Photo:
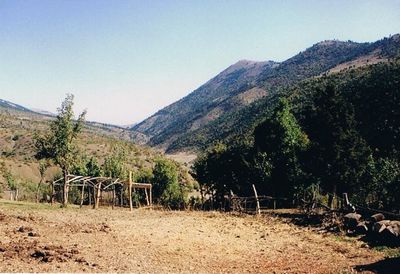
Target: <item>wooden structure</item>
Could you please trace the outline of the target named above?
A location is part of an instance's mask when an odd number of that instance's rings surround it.
[[[112,191],[113,203],[113,207],[115,206],[116,196],[116,185],[123,189],[127,188],[128,192],[129,206],[131,211],[133,208],[132,191],[136,189],[143,189],[145,193],[146,202],[147,206],[152,206],[152,184],[148,183],[134,183],[132,180],[132,174],[130,171],[129,181],[123,181],[118,178],[106,177],[99,176],[99,177],[83,176],[68,174],[66,183],[64,182],[64,177],[52,182],[52,202],[55,195],[55,186],[64,186],[64,183],[67,184],[67,190],[71,187],[81,187],[80,207],[82,207],[84,200],[85,187],[89,190],[89,204],[91,204],[91,197],[93,196],[94,204],[94,208],[98,208],[100,204],[100,200],[103,192]],[[123,204],[123,200],[121,196],[120,201],[121,207]],[[90,195],[91,190],[93,195]]]
[[[230,203],[230,211],[234,211],[246,213],[254,213],[260,215],[263,209],[277,209],[277,200],[282,202],[287,201],[287,198],[280,198],[269,196],[262,195],[258,195],[255,185],[253,183],[252,188],[255,196],[241,197],[234,195],[231,190],[229,199]]]

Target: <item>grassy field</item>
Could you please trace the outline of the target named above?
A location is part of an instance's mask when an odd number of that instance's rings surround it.
[[[122,209],[101,208],[97,210],[72,206],[62,210],[58,205],[37,204],[0,200],[0,272],[7,272],[181,272],[188,272],[275,273],[352,273],[359,271],[373,274],[372,270],[384,267],[391,269],[385,257],[385,250],[372,249],[360,241],[338,237],[331,234],[320,234],[306,227],[300,227],[268,213],[260,217],[250,216],[238,216],[214,212],[184,212],[137,209],[132,212]]]

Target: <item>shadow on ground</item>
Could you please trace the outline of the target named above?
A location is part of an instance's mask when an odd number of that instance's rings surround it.
[[[400,272],[400,257],[396,257],[398,258],[387,258],[377,262],[365,265],[358,265],[354,267],[355,270],[360,271],[370,271],[379,274],[396,274]]]

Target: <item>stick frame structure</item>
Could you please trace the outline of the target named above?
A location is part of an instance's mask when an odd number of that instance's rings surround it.
[[[102,192],[107,191],[113,191],[113,207],[115,203],[115,187],[119,185],[124,188],[127,187],[128,191],[129,206],[131,211],[133,210],[132,189],[144,189],[145,193],[146,200],[147,206],[152,206],[152,184],[148,183],[134,183],[132,179],[132,172],[130,172],[129,181],[124,181],[119,178],[106,177],[100,176],[95,177],[89,176],[84,176],[69,174],[67,176],[67,180],[68,181],[64,182],[64,178],[61,178],[52,182],[51,184],[52,190],[52,200],[55,194],[55,186],[63,186],[67,183],[67,187],[82,187],[80,201],[80,207],[82,207],[84,198],[84,194],[85,188],[89,190],[90,194],[90,187],[93,191],[94,204],[94,208],[99,208]],[[91,196],[89,193],[89,199],[91,202]]]

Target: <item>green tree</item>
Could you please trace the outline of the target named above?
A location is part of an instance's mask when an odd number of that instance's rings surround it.
[[[74,120],[73,103],[74,96],[69,93],[58,110],[58,114],[55,120],[51,122],[49,134],[42,136],[35,136],[35,143],[37,151],[36,156],[37,159],[47,159],[51,160],[62,169],[64,179],[63,192],[63,206],[66,206],[68,202],[68,190],[67,177],[76,159],[77,151],[76,140],[83,127],[86,111],[82,112],[76,121]]]
[[[169,160],[165,159],[157,159],[153,171],[153,189],[154,197],[162,204],[169,207],[174,208],[180,208],[184,207],[185,201],[183,192],[178,180],[179,175],[177,167],[175,163]]]
[[[49,168],[50,164],[47,160],[41,160],[39,161],[39,165],[38,167],[40,176],[40,180],[37,186],[36,193],[36,203],[38,203],[40,198],[40,191],[41,185],[43,182],[45,178],[45,174],[47,169]]]
[[[75,161],[73,166],[71,170],[72,173],[76,175],[87,176],[97,177],[102,175],[103,171],[97,161],[96,158],[92,157],[88,157],[87,155],[81,155],[78,160]]]
[[[312,143],[309,155],[309,164],[314,175],[319,178],[324,189],[335,195],[338,193],[347,192],[351,194],[358,191],[361,182],[359,181],[366,168],[368,163],[368,159],[371,154],[369,148],[357,130],[357,123],[355,118],[353,105],[345,99],[334,84],[329,84],[319,90],[314,97],[314,107],[307,110],[307,129]],[[331,207],[332,196],[330,196],[329,203]]]
[[[267,155],[270,159],[271,169],[271,180],[270,191],[273,191],[275,195],[288,195],[293,194],[295,189],[300,183],[300,179],[303,172],[299,160],[299,155],[302,151],[306,150],[309,144],[308,136],[304,133],[291,111],[291,107],[289,103],[286,99],[281,99],[270,117],[267,118],[264,122],[257,126],[254,132],[255,141],[254,146],[258,152],[267,153],[264,156],[264,162]]]
[[[103,166],[103,171],[105,176],[109,176],[109,177],[125,179],[128,177],[128,171],[126,166],[127,156],[126,152],[123,147],[117,145],[112,148],[112,150],[111,154],[107,157],[105,159]]]

